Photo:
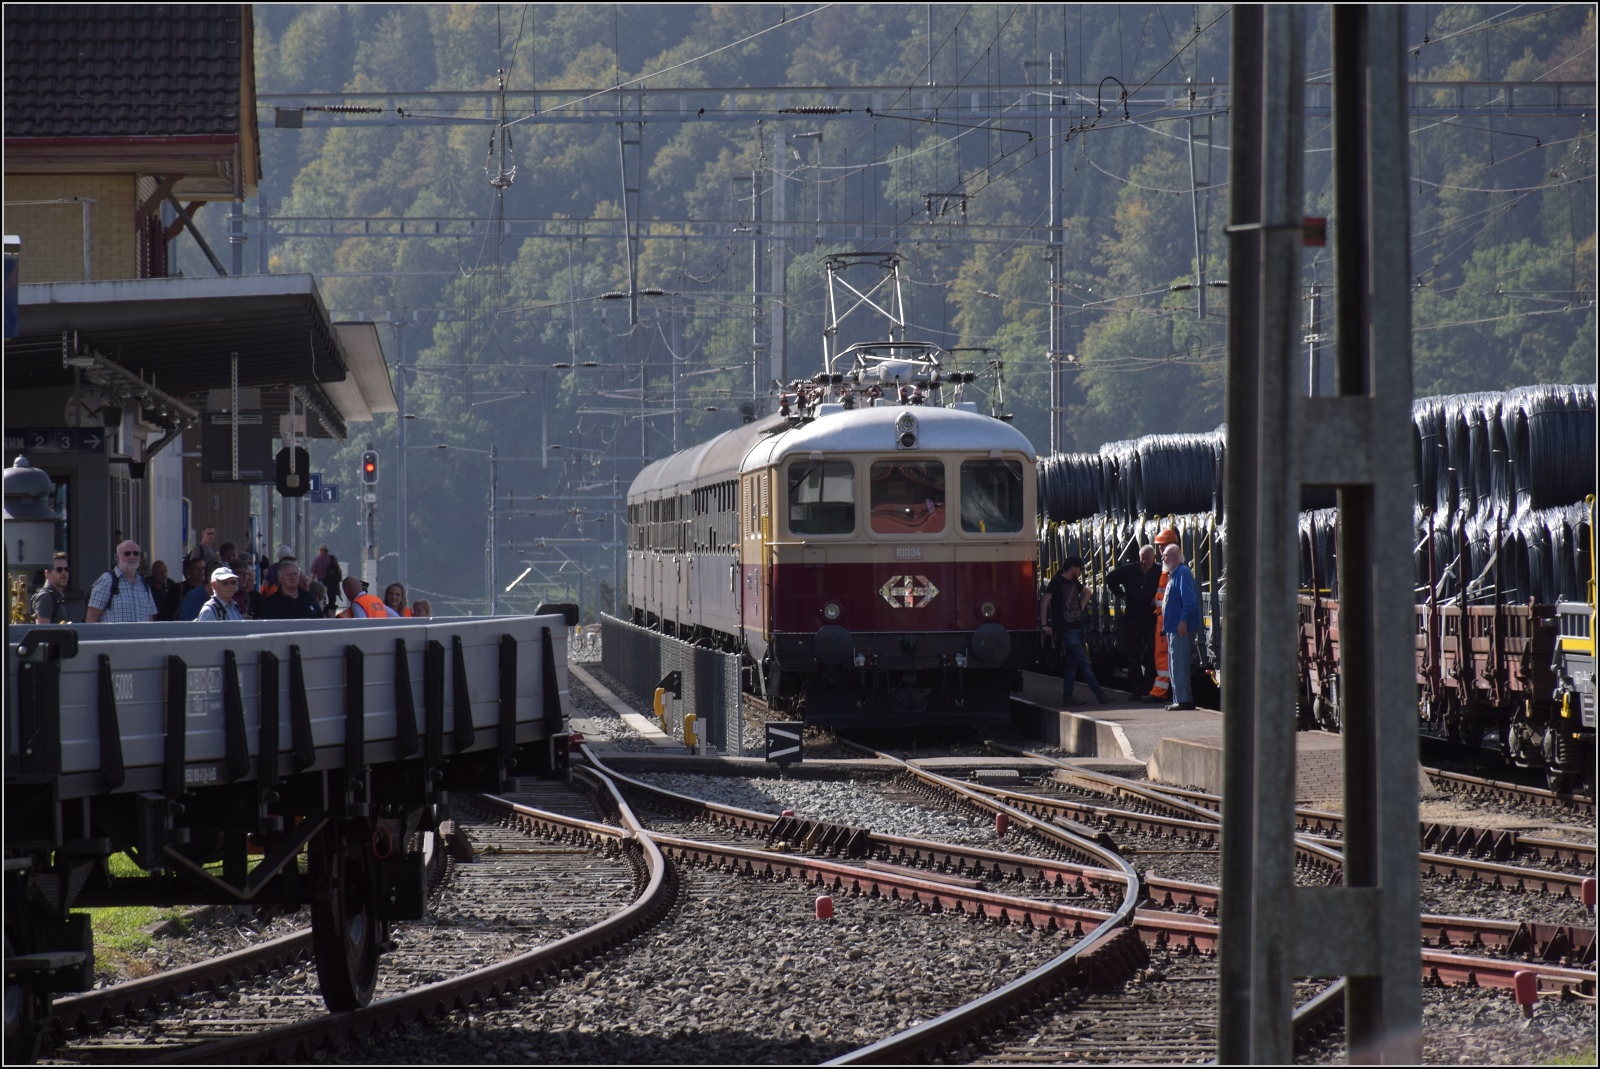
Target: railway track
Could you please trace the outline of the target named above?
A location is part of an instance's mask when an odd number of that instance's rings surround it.
[[[715,868],[757,878],[799,880],[815,891],[900,901],[915,909],[1063,933],[1072,945],[1044,965],[974,1001],[836,1059],[840,1065],[921,1057],[1048,1061],[1095,1047],[1149,1060],[1178,1060],[1214,1050],[1212,1016],[1190,997],[1215,981],[1211,957],[1220,933],[1202,914],[1215,909],[1215,887],[1136,875],[1101,843],[1079,832],[1104,833],[1086,825],[1072,829],[1025,811],[1023,793],[962,783],[907,765],[903,771],[929,795],[1009,815],[1014,825],[1047,846],[1030,854],[876,834],[865,829],[718,806],[616,775],[622,790],[666,819],[620,828],[547,811],[571,803],[559,787],[543,786],[515,799],[485,799],[473,817],[541,834],[530,842],[603,842],[611,852],[632,851],[652,886],[668,886],[671,865]],[[574,975],[579,962],[617,945],[615,931],[589,944],[573,936],[447,980],[391,969],[396,993],[359,1012],[277,1025],[265,1019],[237,1019],[256,1034],[206,1037],[203,1028],[166,1041],[168,1059],[189,1062],[299,1058],[349,1039],[380,1035],[420,1016],[475,1004],[491,1009],[515,990]],[[1424,959],[1430,982],[1491,984],[1532,962],[1545,992],[1593,990],[1593,973],[1563,963],[1593,958],[1593,934],[1559,926],[1426,917]],[[1122,811],[1119,820],[1156,820],[1163,836],[1195,836],[1214,812],[1196,792],[1168,792],[1125,782],[1099,784],[1106,794],[1147,812]],[[221,990],[268,969],[236,955],[210,963],[216,979],[173,975],[162,981],[171,990]],[[1337,1027],[1342,1001],[1329,997],[1307,1003],[1296,1033],[1311,1036]],[[139,996],[130,988],[100,1007],[67,1005],[74,1024],[129,1014]],[[547,865],[545,848],[493,843],[490,835],[481,842],[479,856]],[[280,966],[294,963],[302,933],[272,947]],[[1338,862],[1331,844],[1317,844],[1326,865]],[[640,900],[623,912],[668,911]],[[609,819],[626,824],[619,793]],[[655,870],[646,861],[652,842],[660,860]]]
[[[192,1064],[296,1059],[349,1040],[379,1034],[404,1022],[496,998],[512,990],[555,980],[650,925],[670,904],[671,876],[657,849],[626,826],[632,818],[619,798],[606,796],[602,779],[595,778],[601,805],[621,827],[490,798],[464,802],[480,814],[478,864],[459,866],[448,893],[461,899],[441,910],[448,922],[434,925],[438,939],[422,954],[397,953],[383,973],[383,997],[363,1009],[337,1015],[317,1012],[313,993],[293,1004],[271,992],[258,1002],[243,991],[212,1001],[210,1007],[184,1007],[175,1025],[158,1019],[136,1047],[142,1057],[156,1051],[162,1060]],[[82,1060],[121,1059],[133,1053],[120,1038],[102,1032],[62,1054]],[[564,799],[547,790],[537,792],[545,803],[565,802],[568,808],[589,804],[569,791]],[[537,891],[538,905],[530,908],[521,895]],[[420,943],[413,928],[401,938]],[[595,923],[581,913],[603,914]],[[241,961],[233,969],[248,971]]]
[[[714,849],[698,831],[699,844],[660,837],[669,856],[703,864],[744,865],[746,874],[803,879],[819,887],[855,894],[907,897],[929,911],[951,910],[1009,923],[1052,924],[1053,915],[1044,902],[988,897],[971,885],[945,886],[919,878],[929,869],[988,877],[1000,875],[1035,891],[1047,884],[1049,862],[1030,855],[1006,854],[963,844],[937,844],[876,834],[866,830],[765,814],[690,797],[617,775],[624,788],[642,808],[671,810],[681,822],[721,827],[720,839],[760,840],[764,847],[756,851],[731,843]],[[1216,949],[1216,926],[1176,912],[1137,909],[1122,916],[1132,924],[1078,945],[1078,967],[1065,969],[1060,960],[1014,982],[965,1008],[844,1056],[829,1064],[852,1064],[920,1057],[953,1059],[978,1055],[982,1037],[1021,1017],[1043,1018],[1045,1010],[1078,992],[1112,991],[1145,968],[1153,952],[1164,961],[1205,960]],[[1008,814],[1031,833],[1083,853],[1091,841],[1002,805]],[[980,794],[967,795],[968,785],[907,766],[907,772],[946,792],[988,809],[992,804]],[[833,853],[842,860],[786,855],[772,859],[773,843]],[[1194,1024],[1183,1035],[1193,1034],[1203,1016],[1174,1007],[1172,1013]],[[1167,1060],[1171,1049],[1153,1040],[1148,1054],[1156,1060]],[[1322,1025],[1320,1009],[1299,1026],[1309,1035]],[[1077,918],[1115,920],[1113,913],[1077,911]],[[1212,1048],[1190,1043],[1191,1053]],[[799,835],[792,844],[784,835]]]
[[[1424,767],[1422,772],[1433,786],[1442,791],[1453,793],[1465,793],[1476,797],[1547,809],[1569,811],[1575,814],[1593,817],[1594,811],[1594,797],[1570,792],[1558,792],[1530,786],[1480,777],[1442,769]]]

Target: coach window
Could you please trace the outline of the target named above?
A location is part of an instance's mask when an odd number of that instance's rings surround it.
[[[940,533],[945,529],[945,470],[942,462],[935,460],[914,461],[876,461],[871,468],[871,530],[880,534]]]
[[[855,508],[853,466],[849,461],[805,461],[793,461],[788,470],[788,512],[790,533],[797,535],[836,535],[853,533],[855,526]]]
[[[971,533],[1015,533],[1021,531],[1023,522],[1023,475],[1021,462],[999,459],[964,460],[961,467],[961,530]]]

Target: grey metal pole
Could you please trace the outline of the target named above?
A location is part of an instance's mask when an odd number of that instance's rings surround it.
[[[1308,298],[1308,331],[1306,336],[1308,373],[1308,395],[1314,397],[1320,395],[1321,365],[1320,352],[1321,330],[1321,294],[1319,285],[1313,284],[1310,288]]]
[[[395,391],[397,406],[397,425],[396,500],[398,536],[398,553],[397,580],[409,591],[408,569],[409,555],[409,519],[407,493],[408,455],[408,425],[405,399],[407,375],[405,364],[404,312],[397,319],[395,312],[390,312],[390,320],[395,336],[397,357],[395,380]]]
[[[1346,960],[1346,1031],[1351,1060],[1411,1064],[1420,1062],[1420,879],[1415,858],[1418,805],[1411,535],[1411,370],[1409,282],[1408,147],[1403,10],[1371,6],[1333,8],[1333,48],[1337,305],[1336,391],[1335,401],[1370,406],[1359,422],[1343,414],[1346,436],[1365,448],[1365,469],[1340,479],[1341,716],[1344,740],[1345,896],[1368,895],[1367,911],[1348,913],[1369,932],[1370,960]]]
[[[765,251],[762,238],[763,206],[762,202],[763,192],[762,183],[765,152],[765,136],[758,122],[758,163],[751,173],[752,209],[752,252],[751,263],[752,277],[751,306],[752,390],[760,380],[766,363],[764,358],[766,349],[762,340],[762,270]]]
[[[270,274],[269,229],[269,210],[264,196],[259,196],[257,203],[258,237],[258,274]]]
[[[773,213],[772,238],[770,242],[772,257],[771,280],[769,363],[770,368],[768,379],[775,378],[783,382],[789,382],[787,350],[787,265],[787,237],[786,206],[787,181],[780,168],[783,159],[781,139],[774,152]],[[753,400],[757,406],[757,414],[761,415],[760,398],[766,383],[762,382],[756,385]]]
[[[493,616],[498,614],[498,598],[497,565],[498,543],[497,508],[497,446],[492,443],[489,452],[489,539],[487,569],[489,592],[489,614]]]
[[[1298,450],[1300,443],[1293,399],[1299,394],[1294,370],[1300,334],[1303,191],[1304,8],[1296,5],[1268,5],[1264,22],[1261,196],[1260,373],[1258,500],[1256,719],[1254,914],[1252,944],[1252,1062],[1287,1063],[1293,1058],[1292,989],[1297,938],[1293,852],[1296,745],[1295,700],[1298,687]]]
[[[1223,1064],[1247,1064],[1250,1059],[1254,831],[1256,682],[1255,677],[1257,580],[1252,566],[1258,547],[1256,466],[1261,452],[1258,424],[1260,246],[1257,233],[1232,228],[1260,220],[1261,118],[1261,76],[1264,8],[1242,4],[1232,11],[1230,84],[1229,271],[1225,416],[1229,432],[1224,471],[1228,559],[1238,564],[1227,569],[1221,678],[1224,740],[1220,923],[1218,1003],[1218,1060]]]
[[[1197,320],[1204,320],[1206,316],[1206,278],[1202,244],[1198,187],[1194,145],[1194,119],[1192,115],[1187,122],[1187,142],[1188,162],[1191,181],[1191,207],[1197,289]],[[1190,104],[1191,112],[1196,104],[1192,98]]]
[[[1048,56],[1049,108],[1048,132],[1049,140],[1049,207],[1050,223],[1048,243],[1049,272],[1048,317],[1048,362],[1050,377],[1049,441],[1051,454],[1061,453],[1065,447],[1065,411],[1064,350],[1061,303],[1063,279],[1063,200],[1061,186],[1064,180],[1063,153],[1056,89],[1062,82],[1057,63],[1063,58],[1054,52]]]
[[[230,205],[228,238],[230,247],[232,274],[236,276],[243,274],[244,254],[244,245],[247,239],[244,223],[244,213],[242,203],[233,200]]]

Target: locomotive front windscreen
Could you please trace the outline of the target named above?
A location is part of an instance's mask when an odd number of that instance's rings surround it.
[[[789,528],[794,535],[851,534],[855,528],[855,511],[853,465],[848,461],[797,461],[789,469],[788,488]]]
[[[1016,533],[1022,530],[1024,509],[1022,465],[1016,461],[993,459],[963,461],[961,468],[961,526],[965,533]]]
[[[875,461],[871,468],[871,528],[879,534],[936,533],[945,530],[945,470],[942,462],[936,460],[912,461]]]

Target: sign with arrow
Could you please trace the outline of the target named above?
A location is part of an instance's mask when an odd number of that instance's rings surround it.
[[[766,750],[766,761],[782,764],[795,763],[802,761],[802,730],[804,725],[803,721],[768,721],[765,726]]]
[[[7,456],[72,453],[102,453],[108,437],[103,427],[40,427],[35,428],[8,428],[5,433],[5,451]]]

